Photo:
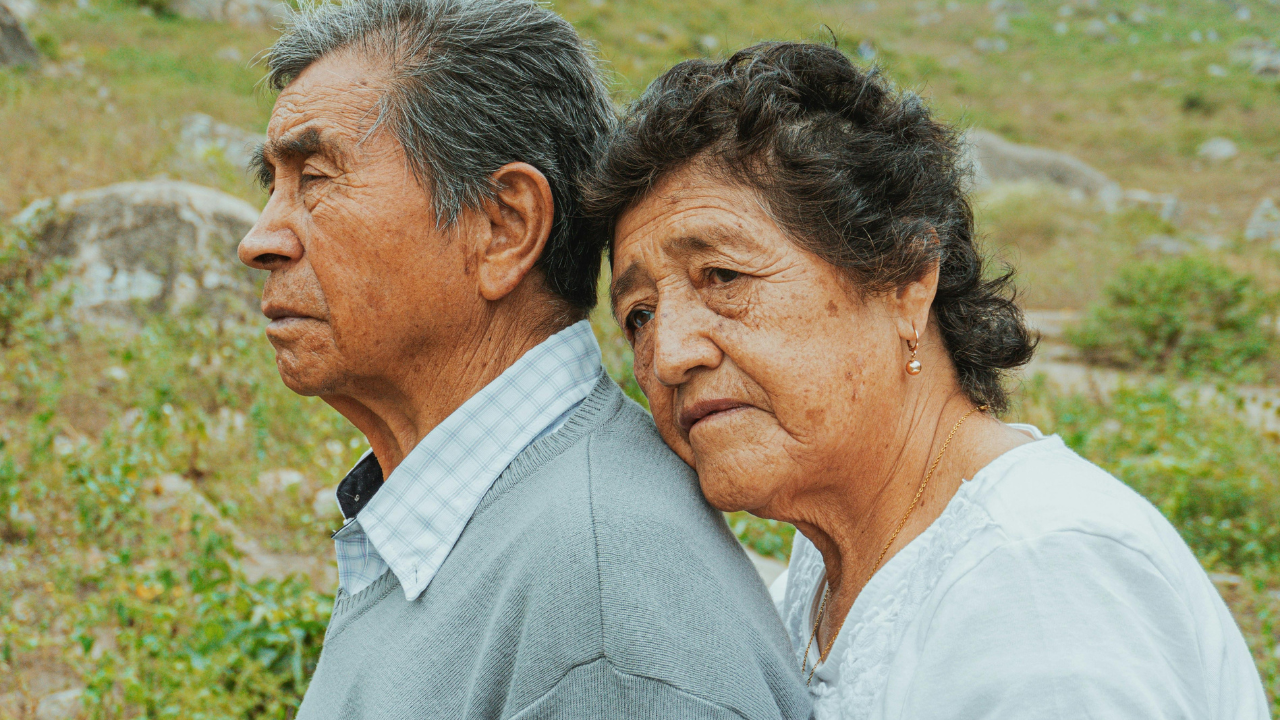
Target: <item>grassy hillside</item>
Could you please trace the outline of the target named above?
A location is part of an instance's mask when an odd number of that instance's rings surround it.
[[[22,715],[21,703],[67,686],[85,687],[88,706],[97,717],[290,717],[314,661],[330,601],[324,582],[250,580],[228,562],[237,554],[226,520],[269,553],[328,561],[335,518],[313,502],[364,449],[362,437],[320,402],[291,395],[278,381],[268,346],[257,328],[222,327],[200,316],[156,320],[138,335],[124,337],[64,322],[65,302],[29,292],[58,270],[32,267],[16,239],[0,232],[0,718]],[[900,85],[924,95],[950,121],[992,129],[1014,140],[1072,152],[1128,187],[1178,195],[1184,210],[1175,224],[1139,207],[1108,214],[1091,202],[1035,186],[1000,187],[976,199],[983,232],[993,250],[1016,262],[1031,306],[1084,308],[1128,261],[1153,257],[1147,237],[1218,238],[1211,259],[1255,276],[1264,291],[1280,289],[1280,254],[1242,240],[1244,221],[1262,196],[1280,197],[1280,77],[1255,75],[1232,52],[1251,39],[1280,43],[1280,7],[1267,0],[1237,2],[887,2],[564,0],[553,4],[596,44],[622,104],[667,66],[684,58],[724,54],[761,38],[833,41],[864,63],[879,63]],[[273,33],[164,16],[121,0],[46,3],[28,24],[49,61],[38,71],[0,70],[0,216],[10,216],[35,198],[159,174],[214,186],[261,205],[264,197],[238,169],[181,154],[180,119],[196,111],[256,133],[264,129],[273,99],[257,86],[262,73],[250,60],[271,43]],[[1108,396],[1064,394],[1038,382],[1023,389],[1015,415],[1055,432],[1150,497],[1175,523],[1218,579],[1255,652],[1271,697],[1280,697],[1280,589],[1280,441],[1238,421],[1228,403],[1204,406],[1163,380]],[[594,317],[609,371],[634,393],[629,353],[606,312]],[[733,527],[760,552],[786,557],[790,530],[737,515]],[[1215,164],[1196,155],[1201,142],[1219,135],[1238,145],[1238,156]],[[182,478],[212,502],[212,508],[173,495],[163,477]]]

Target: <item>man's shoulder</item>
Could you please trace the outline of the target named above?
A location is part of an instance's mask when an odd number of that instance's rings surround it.
[[[756,573],[728,528],[722,514],[708,504],[701,491],[696,472],[664,443],[649,414],[632,401],[625,399],[617,413],[589,437],[586,447],[589,481],[589,495],[594,531],[600,552],[625,565],[642,559],[664,557],[672,566],[667,568],[667,574],[692,571],[692,566],[709,562],[728,570],[734,582],[757,582]]]
[[[664,444],[647,412],[624,396],[613,382],[605,378],[578,419],[571,418],[560,441],[552,435],[542,441],[551,454],[532,448],[536,464],[504,488],[489,510],[478,515],[469,531],[469,556],[486,571],[503,575],[503,586],[518,587],[526,658],[543,658],[542,647],[577,664],[598,657],[623,676],[648,678],[715,705],[742,709],[745,717],[792,717],[806,706],[802,687],[793,677],[789,646],[762,583],[719,513],[702,498],[695,472]],[[475,566],[456,572],[459,583],[473,583],[478,576]],[[573,638],[572,647],[552,638]]]
[[[587,445],[592,519],[598,566],[604,655],[618,671],[659,680],[718,706],[737,708],[745,717],[789,716],[807,704],[802,687],[794,676],[789,645],[766,588],[719,511],[709,505],[701,493],[696,473],[662,442],[651,417],[636,404],[624,400],[618,412],[592,434]]]
[[[590,435],[586,448],[591,478],[593,502],[598,506],[627,510],[633,505],[644,506],[633,508],[643,512],[665,514],[670,511],[705,506],[694,470],[669,448],[661,438],[651,416],[632,400],[623,397],[616,412]]]

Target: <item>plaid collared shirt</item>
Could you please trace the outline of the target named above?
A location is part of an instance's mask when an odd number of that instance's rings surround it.
[[[589,322],[584,320],[562,331],[536,346],[428,433],[384,482],[376,457],[368,452],[339,485],[337,496],[347,522],[334,536],[340,587],[349,594],[358,593],[390,569],[398,578],[409,602],[425,590],[454,545],[485,493],[508,465],[531,442],[558,429],[589,394],[601,374],[601,353]]]

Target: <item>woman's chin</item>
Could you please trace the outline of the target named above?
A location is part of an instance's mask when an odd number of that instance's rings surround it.
[[[740,473],[722,472],[711,470],[705,471],[699,466],[698,473],[700,487],[705,498],[716,509],[725,512],[733,512],[757,508],[767,503],[767,493],[761,483],[752,482],[757,479]]]
[[[710,504],[721,511],[732,512],[762,507],[767,504],[780,480],[778,459],[769,457],[767,452],[761,452],[772,446],[763,440],[771,435],[766,428],[761,428],[750,422],[752,413],[731,413],[738,417],[722,419],[705,427],[700,422],[689,435],[689,443],[702,492]]]

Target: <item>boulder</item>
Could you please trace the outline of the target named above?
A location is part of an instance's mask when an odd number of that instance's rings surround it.
[[[1272,241],[1280,244],[1280,210],[1270,196],[1262,199],[1251,215],[1244,233],[1245,240],[1253,242],[1262,241]]]
[[[191,114],[183,117],[181,129],[181,154],[190,159],[203,162],[212,162],[224,161],[239,171],[244,171],[248,168],[254,147],[264,141],[265,137],[234,126],[219,122],[206,114]]]
[[[1183,240],[1168,235],[1156,234],[1147,237],[1140,245],[1141,249],[1157,255],[1166,255],[1173,256],[1182,255],[1190,252],[1194,249],[1191,244]]]
[[[1235,63],[1248,65],[1252,73],[1263,76],[1273,76],[1280,75],[1280,51],[1272,43],[1260,38],[1246,38],[1239,41],[1229,53],[1229,59]]]
[[[46,696],[39,701],[34,715],[37,720],[71,720],[79,716],[84,708],[83,697],[83,688],[73,688]]]
[[[279,25],[288,12],[288,5],[278,0],[173,0],[170,5],[171,10],[182,17],[223,22],[242,27],[262,27]]]
[[[259,491],[265,495],[276,495],[285,493],[289,487],[296,486],[306,487],[308,485],[306,477],[299,471],[285,468],[266,471],[258,475],[258,483]]]
[[[1154,193],[1140,189],[1126,189],[1121,196],[1125,205],[1140,207],[1156,214],[1165,222],[1176,225],[1182,214],[1182,207],[1176,196],[1168,193]]]
[[[40,56],[18,17],[5,3],[0,3],[0,66],[37,66],[40,62]]]
[[[1199,157],[1214,162],[1221,162],[1235,157],[1239,151],[1237,145],[1229,139],[1221,137],[1214,137],[1207,140],[1198,147],[1197,153]]]
[[[33,18],[37,13],[39,8],[34,0],[0,0],[0,5],[6,5],[11,12],[20,22],[26,22]]]
[[[1016,144],[988,131],[974,129],[966,133],[963,145],[967,160],[973,169],[975,190],[982,190],[997,182],[1014,182],[1029,181],[1049,184],[1114,203],[1119,195],[1118,186],[1103,173],[1080,160],[1062,152]]]
[[[282,579],[292,575],[307,577],[315,590],[329,592],[337,584],[336,566],[328,554],[323,558],[306,555],[268,552],[256,541],[223,515],[219,509],[189,480],[179,475],[170,473],[142,482],[141,497],[144,506],[153,514],[170,513],[184,510],[196,513],[212,521],[215,530],[227,537],[240,556],[236,564],[250,582],[257,582],[263,578]]]
[[[340,505],[338,504],[335,487],[328,487],[316,491],[313,497],[311,506],[314,517],[318,520],[336,520],[341,521],[343,517]]]
[[[184,182],[157,180],[118,184],[34,202],[14,219],[32,238],[36,253],[44,259],[65,258],[70,266],[67,281],[74,285],[74,305],[83,315],[99,318],[138,319],[147,314],[181,311],[194,305],[221,319],[249,319],[258,315],[258,276],[238,261],[237,244],[256,221],[259,211],[242,200],[216,190]]]

